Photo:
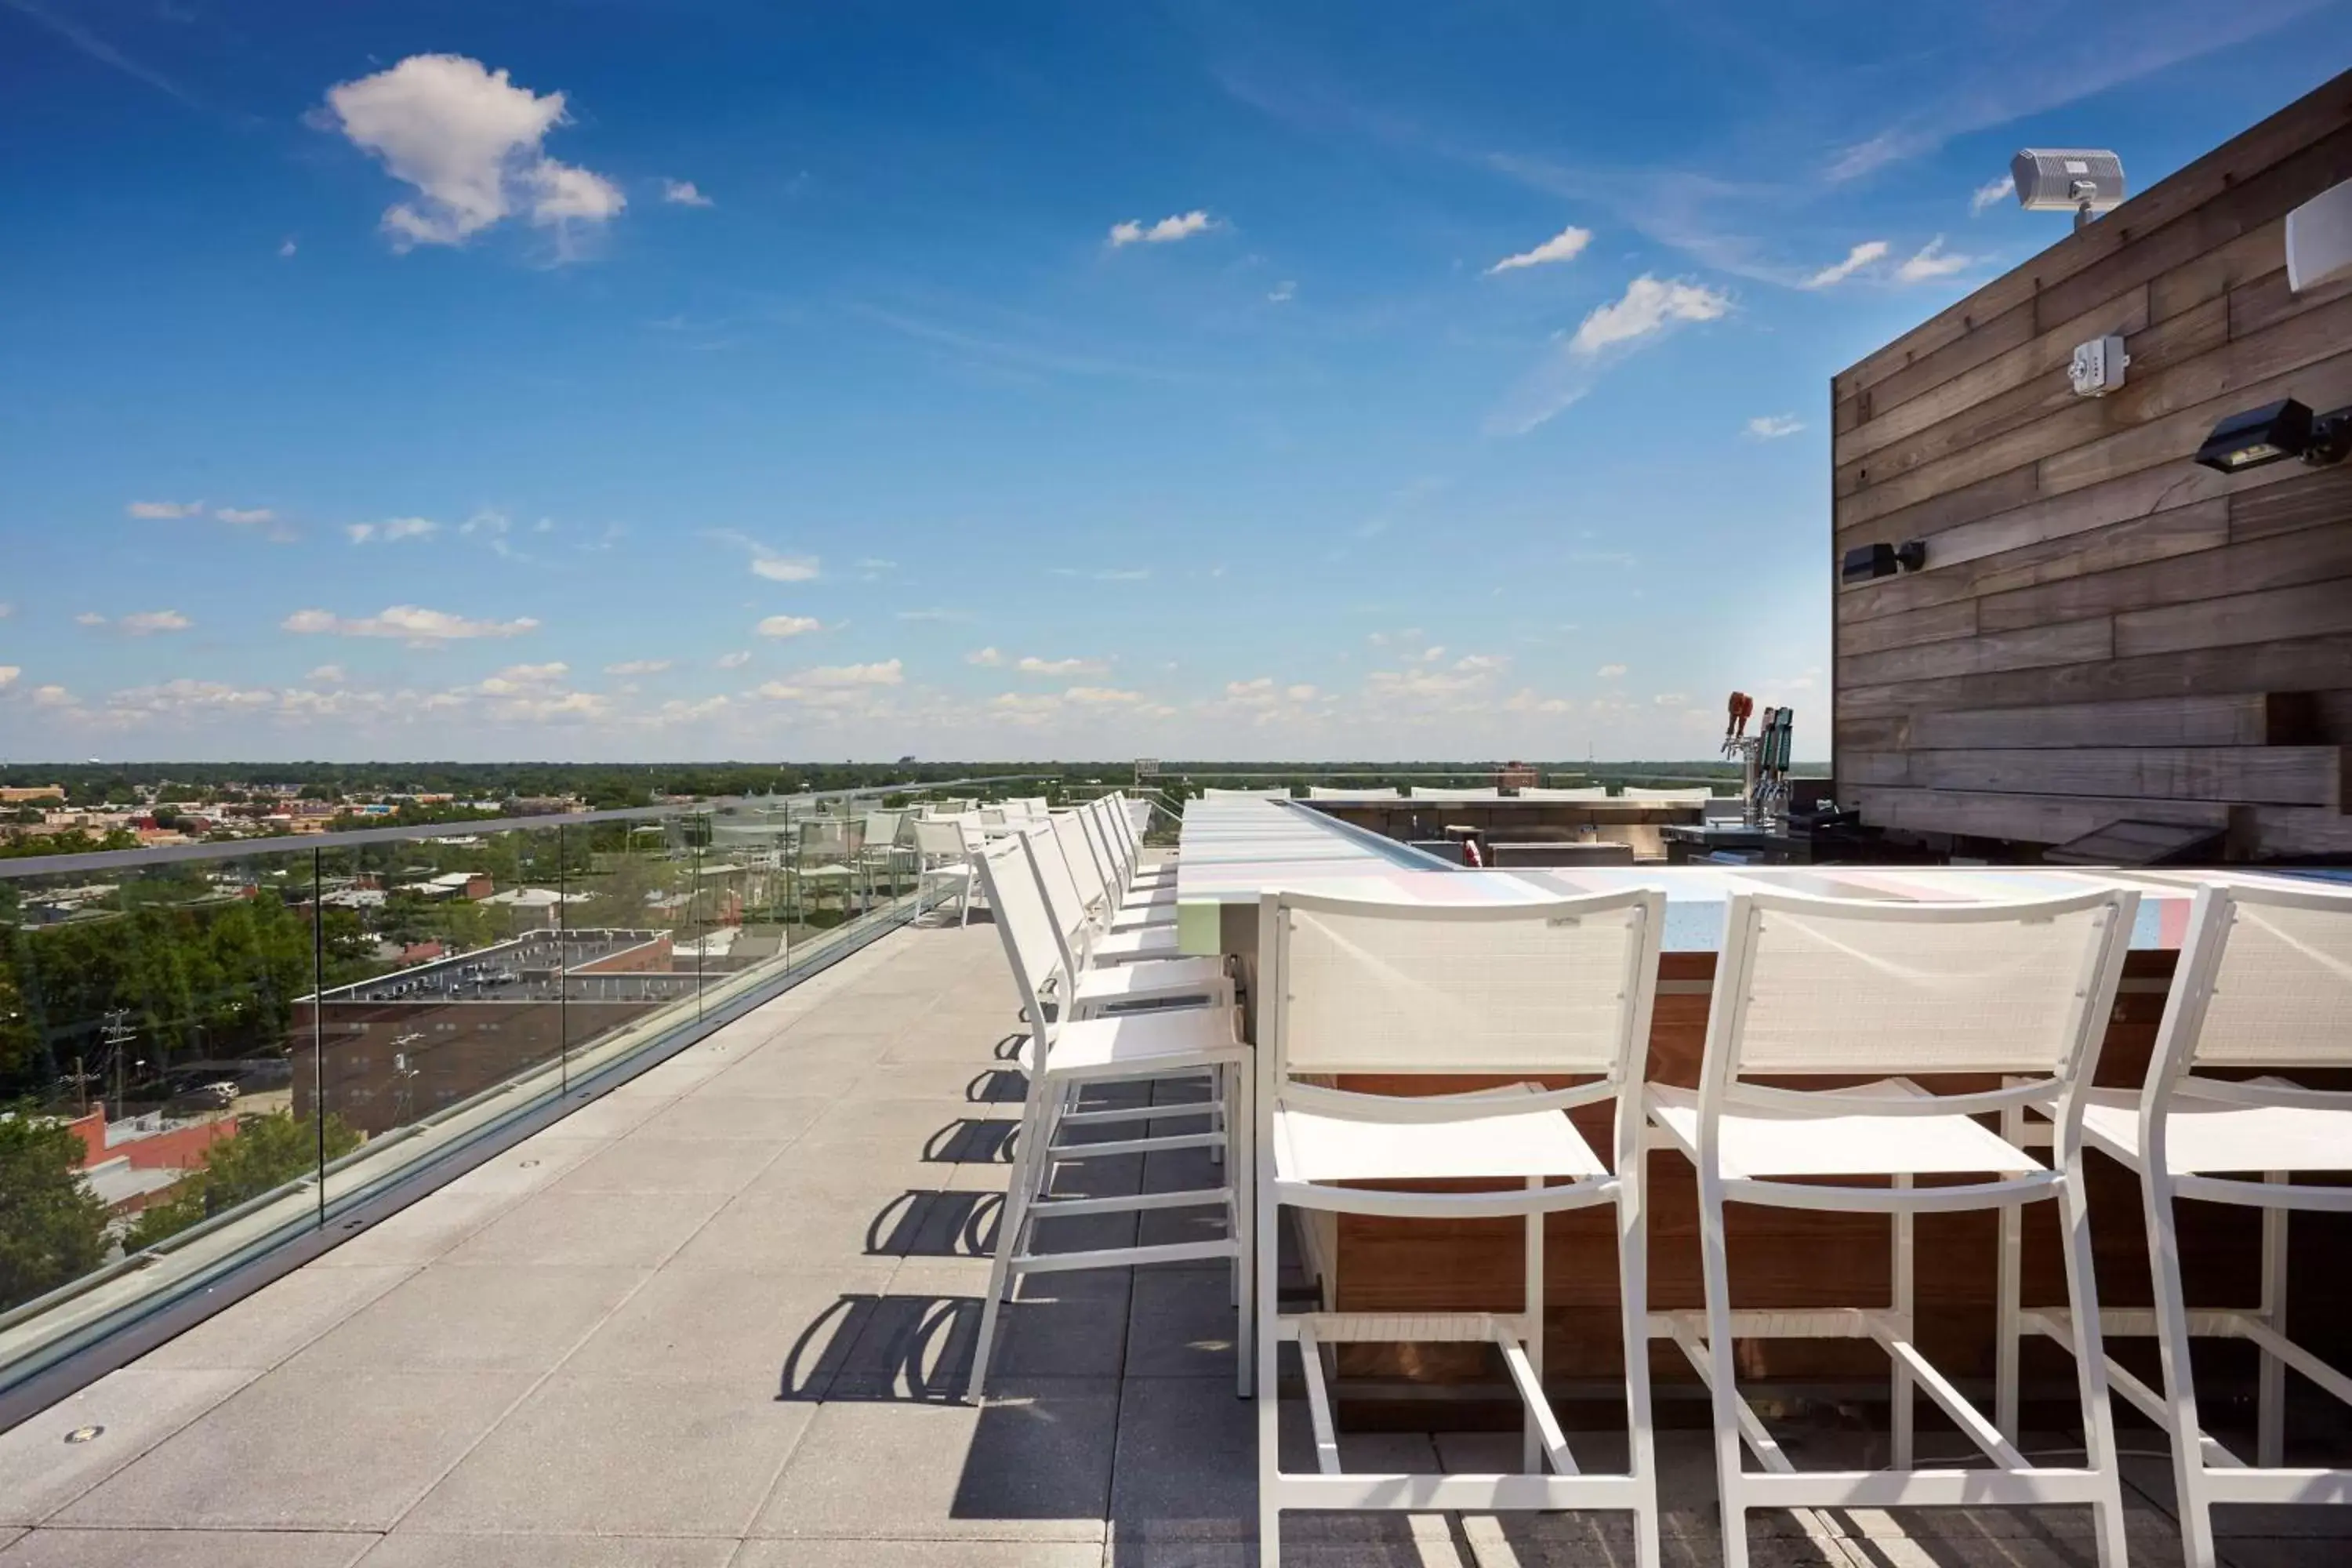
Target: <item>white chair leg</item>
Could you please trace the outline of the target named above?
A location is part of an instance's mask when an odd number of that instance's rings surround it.
[[[1240,1143],[1240,1130],[1255,1126],[1250,1103],[1254,1077],[1244,1067],[1230,1069],[1231,1097],[1226,1102],[1226,1163],[1235,1255],[1234,1277],[1236,1305],[1237,1396],[1250,1398],[1257,1389],[1255,1351],[1255,1317],[1256,1247],[1253,1173],[1255,1163],[1248,1150]]]
[[[1892,1302],[1895,1312],[1903,1319],[1905,1337],[1916,1341],[1915,1285],[1916,1217],[1909,1210],[1897,1210],[1892,1217]],[[1890,1420],[1891,1468],[1908,1470],[1914,1466],[1915,1383],[1907,1363],[1895,1358],[1890,1375]],[[1891,1183],[1898,1190],[1912,1186],[1909,1175],[1896,1175]]]
[[[1704,1170],[1700,1174],[1700,1235],[1706,1304],[1714,1442],[1721,1511],[1723,1568],[1749,1568],[1744,1502],[1739,1483],[1744,1468],[1732,1342],[1723,1201],[1717,1177]]]
[[[1278,1316],[1277,1205],[1270,1184],[1254,1182],[1255,1319],[1259,1540],[1258,1559],[1260,1568],[1278,1568],[1280,1563],[1279,1436],[1277,1384]]]
[[[2172,1199],[2168,1186],[2152,1173],[2145,1173],[2143,1185],[2150,1245],[2154,1310],[2164,1392],[2169,1408],[2176,1507],[2186,1568],[2216,1568],[2218,1558],[2211,1523],[2210,1502],[2205,1481],[2201,1426],[2198,1414]]]
[[[1033,1083],[1017,1139],[1006,1194],[1000,1213],[998,1231],[967,1392],[967,1401],[977,1405],[982,1398],[1002,1302],[1009,1289],[1010,1260],[1025,1226],[1034,1170],[1048,1161],[1048,1138],[1040,1112],[1045,1096],[1055,1091],[1042,1084]]]
[[[1634,1518],[1636,1552],[1635,1568],[1661,1568],[1662,1556],[1655,1483],[1654,1440],[1650,1393],[1648,1321],[1646,1302],[1646,1223],[1643,1209],[1643,1154],[1637,1152],[1628,1163],[1632,1177],[1623,1171],[1617,1206],[1622,1336],[1623,1344],[1628,1418],[1629,1471],[1640,1489]]]
[[[1542,1384],[1544,1367],[1544,1215],[1539,1210],[1524,1216],[1524,1258],[1523,1312],[1526,1323],[1525,1350],[1538,1389]],[[1529,1474],[1544,1474],[1548,1468],[1542,1440],[1532,1407],[1523,1409],[1522,1470]],[[1541,1176],[1529,1176],[1526,1184],[1531,1190],[1538,1190],[1545,1184]]]
[[[2019,1426],[2021,1285],[2021,1205],[2008,1205],[1999,1211],[1999,1258],[1997,1275],[1997,1313],[1995,1426],[2012,1446],[2018,1440]]]
[[[2128,1560],[2119,1463],[2116,1449],[2094,1267],[2082,1152],[2077,1149],[2066,1162],[2066,1172],[2059,1191],[2059,1210],[2079,1394],[2083,1408],[2086,1467],[2101,1473],[2101,1496],[2094,1510],[2097,1559],[2102,1568],[2124,1568]],[[2197,1452],[2192,1430],[2190,1454]]]
[[[2263,1321],[2275,1334],[2286,1335],[2287,1233],[2290,1212],[2280,1206],[2263,1210],[2263,1281],[2260,1309]],[[2275,1468],[2284,1465],[2284,1363],[2266,1350],[2260,1352],[2257,1458],[2259,1467]],[[2285,1173],[2269,1173],[2264,1180],[2273,1183],[2285,1181]]]

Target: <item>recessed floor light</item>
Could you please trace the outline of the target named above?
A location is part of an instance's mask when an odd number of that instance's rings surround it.
[[[63,1440],[69,1445],[84,1444],[94,1440],[104,1433],[105,1427],[100,1425],[89,1425],[75,1428],[66,1434]]]

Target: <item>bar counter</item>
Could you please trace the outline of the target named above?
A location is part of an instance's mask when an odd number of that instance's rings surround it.
[[[1187,952],[1227,954],[1255,994],[1258,895],[1274,889],[1444,903],[1525,901],[1642,885],[1664,888],[1669,900],[1645,1076],[1652,1081],[1696,1088],[1727,896],[1740,881],[1836,897],[1931,901],[2056,895],[2092,881],[2125,880],[2143,895],[2130,953],[2095,1073],[2099,1084],[2137,1089],[2146,1072],[2194,892],[2201,881],[2234,873],[1897,868],[1736,868],[1647,867],[1513,872],[1454,869],[1297,803],[1213,800],[1189,811],[1178,877],[1179,932]],[[1517,1220],[1433,1222],[1315,1215],[1299,1237],[1328,1308],[1347,1312],[1518,1310],[1523,1241]],[[1886,1217],[1734,1205],[1727,1236],[1736,1308],[1799,1310],[1887,1302],[1893,1260]],[[1547,1375],[1558,1396],[1615,1398],[1621,1378],[1613,1216],[1600,1207],[1550,1215],[1546,1237]],[[1997,1215],[1990,1211],[1918,1217],[1917,1342],[1933,1362],[1958,1376],[1992,1375]],[[1360,1425],[1400,1415],[1435,1392],[1470,1394],[1498,1378],[1484,1346],[1353,1344],[1342,1348],[1343,1409]],[[2336,1365],[2352,1359],[2352,1215],[2301,1215],[2292,1220],[2288,1332]],[[1695,1175],[1679,1152],[1649,1156],[1649,1302],[1655,1312],[1702,1307]],[[1741,1341],[1741,1377],[1843,1402],[1884,1400],[1887,1363],[1867,1341]],[[2191,1306],[2252,1305],[2259,1295],[2261,1226],[2247,1215],[2193,1202],[2179,1208],[2184,1278]],[[2147,1246],[2139,1184],[2127,1171],[2093,1153],[2091,1210],[2102,1303],[2114,1308],[2149,1304]],[[2053,1203],[2024,1205],[2023,1300],[2028,1307],[2064,1302]],[[2022,1363],[2028,1398],[2039,1384],[2071,1400],[2071,1363],[2055,1347],[2028,1339]],[[1496,1082],[1492,1078],[1421,1076],[1343,1079],[1342,1087],[1394,1093],[1453,1092]],[[2200,1374],[2252,1390],[2252,1354],[2245,1346],[2208,1342],[2199,1345]],[[1696,1384],[1679,1351],[1658,1340],[1651,1362],[1662,1393]],[[1611,1110],[1605,1103],[1573,1113],[1589,1143],[1606,1156]],[[2110,1352],[2153,1374],[2153,1341],[2116,1339]],[[1936,1089],[1993,1088],[1990,1079],[1923,1079]],[[1704,1425],[1705,1402],[1666,1399],[1660,1419],[1684,1405]]]

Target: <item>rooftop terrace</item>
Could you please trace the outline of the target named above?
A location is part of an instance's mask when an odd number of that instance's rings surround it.
[[[908,928],[847,958],[0,1437],[0,1563],[394,1567],[488,1563],[775,1568],[802,1564],[1243,1564],[1255,1526],[1251,1408],[1233,1394],[1227,1274],[1221,1264],[1041,1277],[1008,1311],[987,1405],[961,1404],[1022,1082],[998,1054],[1016,1016],[997,933],[979,919],[969,930]],[[1771,1515],[1763,1563],[2075,1564],[2092,1560],[2083,1510]],[[1591,1516],[1306,1518],[1286,1535],[1286,1562],[1328,1564],[1600,1564],[1631,1561],[1629,1536]],[[1711,1563],[1717,1538],[1704,1430],[1664,1435],[1667,1562]],[[2244,1566],[2344,1561],[2339,1510],[2231,1515],[2226,1561]],[[1517,1436],[1440,1431],[1344,1436],[1352,1461],[1412,1468]],[[2161,1460],[2130,1459],[2134,1563],[2179,1562]],[[1089,1162],[1089,1191],[1202,1183],[1191,1152]],[[1798,1437],[1817,1457],[1860,1440],[1830,1424]],[[1134,1215],[1058,1222],[1132,1229]]]

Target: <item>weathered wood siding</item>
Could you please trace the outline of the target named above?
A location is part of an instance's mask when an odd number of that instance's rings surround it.
[[[2229,478],[2189,461],[2222,416],[2291,395],[2322,413],[2352,404],[2352,284],[2294,295],[2285,286],[2283,220],[2291,208],[2352,175],[2352,72],[2344,75],[1833,378],[1834,549],[1924,540],[1926,568],[1836,594],[1833,757],[1838,795],[1879,826],[2049,845],[2123,817],[2224,827],[2243,855],[2352,853],[2343,746],[2352,742],[2352,464],[2315,470],[2291,461]],[[2131,360],[2125,387],[2102,398],[2074,395],[2066,370],[2075,344],[2109,332],[2124,335]]]

